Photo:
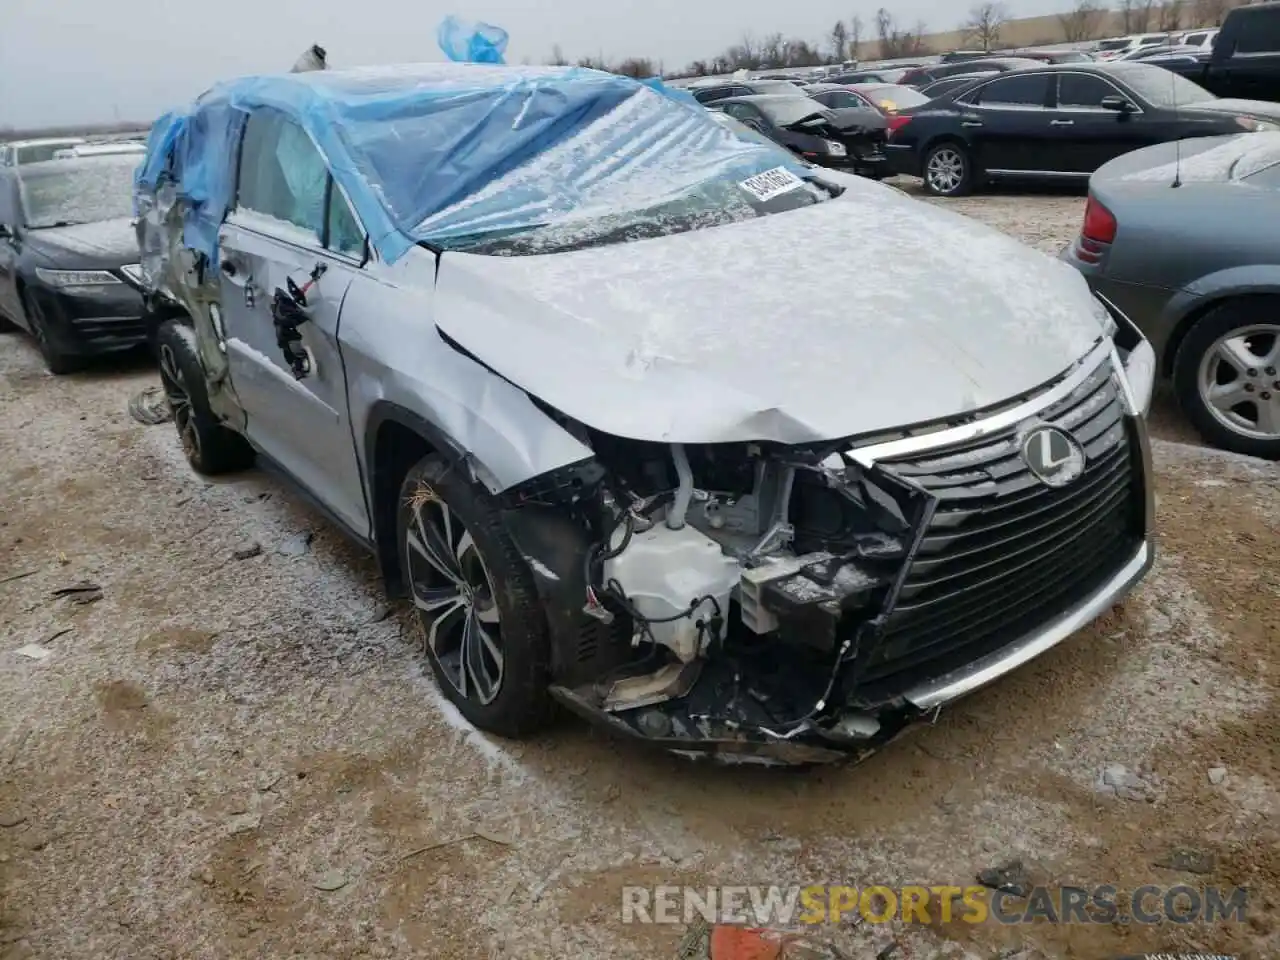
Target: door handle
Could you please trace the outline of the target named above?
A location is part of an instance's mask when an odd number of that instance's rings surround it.
[[[1055,119],[1050,121],[1050,126],[1074,126],[1074,120]]]
[[[961,120],[961,126],[964,127],[973,128],[982,127],[983,123],[977,120]]]

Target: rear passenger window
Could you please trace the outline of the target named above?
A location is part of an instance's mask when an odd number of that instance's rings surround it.
[[[239,208],[263,214],[298,227],[317,243],[354,258],[364,256],[365,235],[344,195],[332,181],[327,165],[315,144],[303,129],[282,113],[265,108],[253,112],[247,121],[241,145],[236,203]]]
[[[1236,54],[1257,53],[1280,53],[1280,10],[1266,9],[1247,13],[1242,11],[1233,15],[1241,17],[1235,48]]]
[[[323,240],[325,226],[325,196],[328,171],[323,159],[306,133],[278,111],[262,109],[251,114],[246,125],[241,148],[238,193],[238,206],[293,224],[312,233],[318,243]]]
[[[1085,74],[1064,74],[1059,77],[1058,103],[1061,108],[1092,108],[1101,109],[1101,102],[1105,97],[1118,95],[1119,91],[1110,84],[1098,77]]]
[[[1006,76],[984,85],[978,92],[978,100],[982,105],[999,106],[1044,107],[1047,98],[1050,76],[1046,74],[1035,74]]]

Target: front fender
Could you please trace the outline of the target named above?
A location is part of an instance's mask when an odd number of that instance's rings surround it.
[[[420,281],[435,279],[414,269],[423,265],[410,262],[402,269],[388,268],[389,277],[360,277],[351,286],[342,309],[340,329],[353,431],[362,440],[376,433],[379,419],[396,409],[434,433],[426,438],[443,453],[467,459],[477,478],[495,493],[552,470],[591,457],[593,452],[537,407],[524,392],[449,344],[434,325],[434,291]],[[368,476],[370,445],[358,442],[362,466]],[[419,251],[414,250],[402,261],[417,261]]]

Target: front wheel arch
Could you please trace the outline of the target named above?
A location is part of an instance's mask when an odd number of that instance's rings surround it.
[[[1236,301],[1258,298],[1275,300],[1280,311],[1280,290],[1261,289],[1235,292],[1220,293],[1207,300],[1198,303],[1178,320],[1164,347],[1163,354],[1160,358],[1160,370],[1163,377],[1172,378],[1178,351],[1186,337],[1199,321],[1211,312],[1224,305]]]

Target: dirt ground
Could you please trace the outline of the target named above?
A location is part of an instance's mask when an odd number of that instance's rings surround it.
[[[1101,958],[1154,950],[1209,950],[1259,959],[1280,954],[1280,467],[1197,448],[1167,401],[1154,414],[1160,560],[1145,584],[1121,608],[1027,667],[968,699],[859,767],[787,772],[708,768],[645,752],[568,719],[537,741],[506,743],[473,732],[433,689],[407,611],[383,607],[373,563],[268,478],[256,472],[209,484],[187,469],[171,426],[140,426],[125,413],[128,396],[157,378],[144,361],[53,379],[24,337],[1,336],[0,354],[0,958],[420,957],[674,960],[686,927],[621,923],[621,887],[663,884],[971,884],[977,872],[1020,858],[1033,878],[1050,886],[1111,884],[1126,892],[1146,883],[1249,888],[1246,922],[1144,925],[846,924],[809,931],[830,957]],[[953,203],[1053,253],[1078,229],[1080,197],[996,195]],[[1178,847],[1196,851],[1194,862],[1158,867]],[[55,597],[55,591],[87,582],[100,588]]]

